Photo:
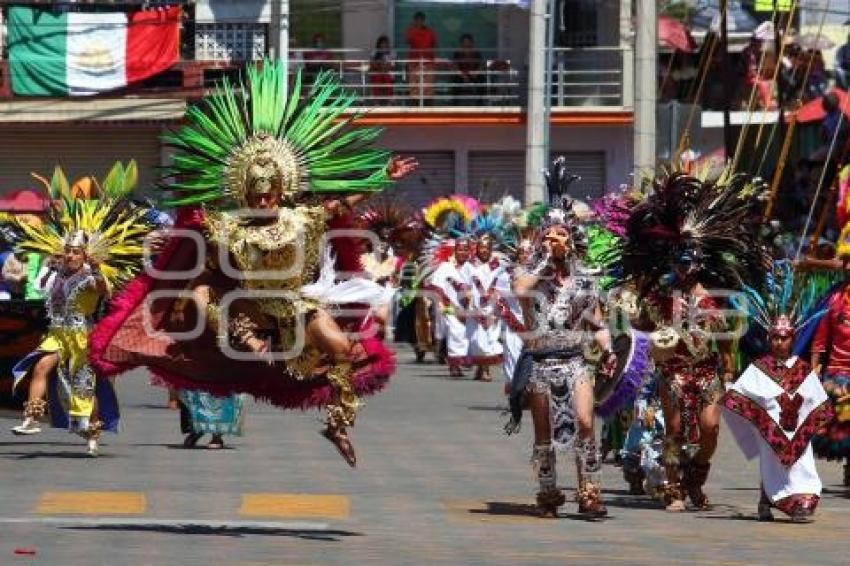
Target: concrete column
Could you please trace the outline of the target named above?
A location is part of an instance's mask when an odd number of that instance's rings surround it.
[[[469,155],[467,147],[462,147],[455,150],[454,155],[455,188],[456,192],[464,194],[470,194],[469,187]]]
[[[656,111],[657,77],[657,11],[656,0],[637,0],[635,68],[634,146],[634,165],[636,176],[642,171],[654,171],[656,163]]]
[[[528,92],[525,177],[524,199],[526,204],[537,201],[545,200],[545,191],[542,171],[546,165],[544,128],[548,128],[545,109],[545,58],[547,21],[546,20],[546,0],[531,0],[529,8]]]
[[[626,108],[634,109],[635,105],[634,76],[634,57],[632,23],[632,0],[620,0],[619,25],[619,35],[620,39],[619,44],[621,50],[622,60],[622,105]]]

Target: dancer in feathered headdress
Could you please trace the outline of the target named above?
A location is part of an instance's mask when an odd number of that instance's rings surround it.
[[[363,242],[365,250],[359,256],[359,263],[366,277],[384,287],[384,295],[377,304],[372,306],[371,317],[379,325],[379,334],[382,338],[395,295],[400,289],[403,268],[411,256],[417,254],[423,230],[421,221],[411,210],[387,201],[373,204],[359,215],[356,222],[358,228],[367,232],[368,236]],[[413,320],[411,316],[408,332],[412,332]]]
[[[372,336],[351,343],[329,311],[330,305],[374,303],[383,295],[383,286],[358,277],[338,282],[331,247],[322,245],[328,229],[351,227],[342,220],[356,203],[381,190],[416,167],[414,161],[393,159],[388,152],[371,147],[381,131],[377,128],[351,126],[356,115],[348,115],[356,96],[343,88],[333,72],[320,73],[308,94],[302,97],[301,76],[297,75],[290,93],[282,63],[269,61],[246,67],[247,82],[239,89],[225,80],[213,94],[187,111],[185,126],[164,138],[176,151],[167,172],[165,204],[175,206],[203,205],[204,209],[183,209],[176,226],[202,228],[209,253],[199,259],[197,247],[188,237],[174,238],[155,267],[184,274],[171,281],[141,277],[122,298],[122,308],[98,327],[95,360],[103,370],[112,373],[145,364],[165,383],[183,389],[201,389],[220,396],[245,392],[283,407],[327,407],[327,425],[323,433],[352,467],[357,459],[346,429],[353,425],[359,404],[358,395],[384,387],[393,369],[392,353]],[[177,341],[166,335],[147,336],[143,322],[151,320],[155,329],[178,329],[200,316],[204,333],[196,340]],[[162,302],[145,313],[144,295],[162,288],[186,293],[183,299]],[[197,278],[186,282],[183,264],[207,266]],[[330,238],[346,246],[337,255],[336,264],[350,258],[349,238]],[[350,273],[360,266],[340,265]]]
[[[764,521],[774,520],[770,508],[775,507],[797,521],[807,521],[816,510],[822,486],[816,470],[811,441],[817,429],[830,421],[831,410],[827,395],[817,374],[806,361],[793,354],[792,347],[796,332],[813,315],[803,303],[807,299],[794,289],[795,276],[789,261],[775,262],[762,292],[747,287],[749,319],[768,335],[769,351],[755,360],[726,392],[721,400],[731,432],[748,460],[759,457],[761,481],[761,498],[758,505],[758,519]]]
[[[507,285],[510,279],[511,263],[508,256],[516,247],[515,236],[510,224],[518,204],[509,196],[479,212],[465,228],[473,244],[474,250],[472,259],[463,266],[462,276],[470,291],[470,304],[472,311],[466,319],[467,333],[469,340],[468,364],[476,366],[475,380],[491,381],[490,367],[504,363],[504,347],[501,340],[506,330],[504,326],[512,321],[512,317],[506,308],[508,306],[500,289]],[[506,373],[512,371],[511,367],[505,367]],[[507,343],[514,342],[508,336]],[[509,358],[507,366],[512,366]],[[507,333],[513,332],[508,328]]]
[[[558,158],[546,174],[550,203],[542,215],[535,243],[543,252],[537,255],[536,265],[514,280],[514,291],[519,297],[527,298],[526,310],[530,324],[525,342],[525,350],[511,386],[512,421],[505,430],[512,432],[518,428],[525,399],[531,410],[534,426],[534,462],[540,486],[537,496],[538,505],[545,516],[554,516],[566,499],[556,483],[555,449],[575,449],[577,457],[579,512],[590,516],[602,516],[608,513],[601,499],[601,456],[595,442],[594,427],[594,384],[598,373],[607,369],[613,360],[609,340],[602,318],[602,303],[596,276],[588,275],[583,263],[587,249],[587,235],[582,221],[587,209],[569,197],[567,191],[574,177],[566,169],[564,158]]]
[[[467,277],[467,265],[474,253],[473,240],[469,233],[469,227],[481,208],[478,201],[462,194],[438,199],[423,209],[423,220],[432,232],[423,246],[420,262],[424,277],[423,289],[427,292],[422,296],[432,305],[431,309],[420,309],[420,316],[436,310],[434,317],[438,322],[436,326],[435,341],[445,339],[446,359],[448,363],[450,377],[463,377],[463,367],[469,365],[470,341],[467,331],[466,317],[472,313],[472,289]]]
[[[367,275],[374,280],[385,281],[396,276],[406,256],[418,251],[419,243],[423,229],[421,220],[410,210],[388,201],[371,205],[357,217],[356,227],[371,232],[367,242],[368,251],[360,255],[360,263]]]
[[[653,192],[631,209],[626,220],[619,264],[619,280],[636,288],[645,312],[655,331],[652,336],[661,383],[666,432],[665,460],[668,478],[665,496],[668,511],[685,510],[685,494],[698,509],[707,506],[708,501],[702,489],[709,472],[711,459],[716,447],[719,424],[718,400],[722,392],[722,383],[732,379],[733,366],[728,341],[718,341],[716,335],[726,330],[726,322],[720,311],[723,304],[710,296],[709,289],[736,290],[747,284],[758,285],[769,260],[758,238],[758,231],[763,183],[746,175],[724,176],[714,184],[674,171],[655,181]]]
[[[99,302],[134,275],[142,265],[145,237],[154,228],[144,219],[148,210],[134,206],[127,197],[135,185],[135,166],[117,164],[101,184],[94,199],[82,200],[73,198],[63,172],[58,167],[51,182],[59,201],[42,224],[18,223],[23,237],[18,244],[19,251],[40,254],[50,259],[53,273],[46,285],[47,296],[46,303],[50,323],[47,335],[36,351],[27,356],[14,367],[15,388],[25,379],[31,379],[22,425],[15,427],[13,433],[26,435],[40,432],[39,419],[46,411],[45,394],[50,404],[50,413],[54,426],[67,428],[87,438],[91,455],[97,455],[97,440],[102,429],[117,431],[118,412],[117,401],[109,380],[98,377],[88,363],[89,335]]]

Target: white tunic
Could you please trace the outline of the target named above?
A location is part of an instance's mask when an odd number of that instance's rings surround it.
[[[763,489],[773,503],[796,494],[820,494],[822,486],[816,470],[811,443],[812,422],[828,411],[827,396],[815,372],[810,372],[795,390],[787,391],[756,364],[751,364],[723,397],[724,415],[731,431],[739,446],[748,459],[759,458]],[[794,430],[785,430],[781,425],[782,407],[779,400],[785,393],[791,398],[802,397]],[[798,358],[793,357],[785,362],[785,368],[792,368]]]
[[[441,264],[432,275],[428,286],[438,293],[437,301],[441,306],[440,313],[441,329],[445,336],[447,344],[447,354],[449,363],[455,365],[468,363],[469,349],[469,341],[466,324],[460,321],[458,315],[465,315],[469,308],[463,301],[463,291],[458,288],[467,286],[465,278],[452,259]]]
[[[470,363],[493,365],[500,363],[502,359],[503,348],[500,342],[501,330],[501,319],[497,317],[496,300],[494,285],[498,276],[506,270],[495,258],[489,262],[467,262],[460,271],[471,292],[471,307],[473,312],[466,318],[466,328],[469,341],[469,351]]]

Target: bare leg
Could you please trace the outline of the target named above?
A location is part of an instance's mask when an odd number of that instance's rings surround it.
[[[172,388],[168,388],[168,405],[167,405],[170,410],[179,410],[179,404],[178,393],[176,389]]]
[[[595,443],[593,410],[594,406],[594,398],[593,389],[590,381],[584,380],[577,383],[573,392],[573,403],[576,414],[577,438],[575,447],[578,482],[577,497],[579,504],[579,512],[595,516],[607,516],[607,510],[601,500],[601,456]]]
[[[684,495],[681,488],[680,467],[680,455],[683,442],[681,435],[681,414],[677,402],[673,399],[668,387],[662,383],[659,392],[665,423],[665,445],[663,458],[667,479],[667,483],[664,500],[668,511],[677,512],[685,510]]]
[[[318,310],[308,321],[306,331],[309,343],[316,347],[326,355],[334,364],[326,377],[334,389],[336,398],[328,407],[328,416],[327,427],[323,434],[332,442],[349,465],[356,467],[356,456],[346,429],[354,424],[359,403],[350,381],[352,371],[350,359],[351,353],[351,343],[332,317],[326,311]]]
[[[31,372],[27,400],[24,404],[23,419],[22,424],[12,428],[12,432],[17,435],[28,435],[42,432],[38,422],[44,415],[46,411],[46,405],[47,386],[49,377],[57,368],[59,361],[59,354],[54,352],[44,355],[35,362]]]
[[[28,402],[45,398],[47,394],[47,385],[50,374],[57,369],[59,361],[59,354],[55,352],[42,356],[35,364],[32,371],[30,384],[28,394]]]

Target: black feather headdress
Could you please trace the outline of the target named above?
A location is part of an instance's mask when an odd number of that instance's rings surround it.
[[[755,285],[762,281],[770,259],[759,239],[760,210],[765,188],[763,181],[742,174],[721,177],[717,182],[709,182],[681,173],[673,172],[656,180],[653,192],[641,203],[634,207],[625,222],[626,232],[621,248],[621,283],[634,282],[642,294],[699,283],[707,288],[740,289],[747,285]]]
[[[544,175],[548,197],[550,205],[541,220],[540,229],[541,234],[553,226],[562,226],[567,228],[570,233],[574,248],[581,254],[585,254],[587,247],[587,236],[576,209],[581,204],[568,194],[569,186],[574,182],[581,179],[578,175],[570,174],[567,169],[566,160],[562,155],[553,160],[548,170],[544,171]]]

